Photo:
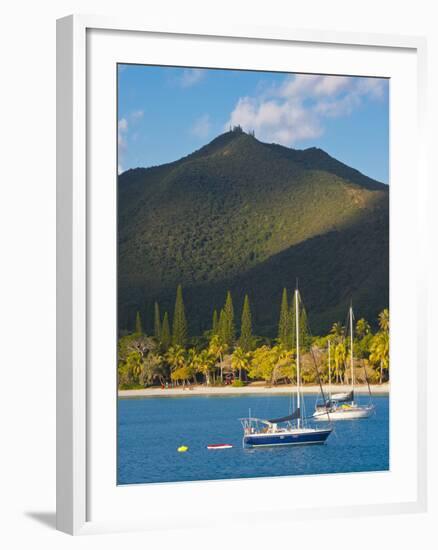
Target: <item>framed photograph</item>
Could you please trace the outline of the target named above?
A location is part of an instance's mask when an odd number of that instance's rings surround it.
[[[57,528],[72,534],[121,530],[215,525],[227,509],[227,521],[250,521],[386,513],[426,509],[425,344],[420,319],[426,303],[424,268],[425,187],[423,147],[425,43],[420,38],[358,35],[278,29],[153,29],[137,22],[71,15],[58,21],[57,46],[58,147]]]

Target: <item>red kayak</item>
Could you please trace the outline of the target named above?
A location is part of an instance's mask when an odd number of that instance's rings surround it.
[[[228,449],[233,447],[233,445],[229,444],[210,444],[212,445],[207,445],[207,449],[211,450]]]

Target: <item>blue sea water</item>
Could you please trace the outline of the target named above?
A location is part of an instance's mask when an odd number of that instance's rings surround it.
[[[286,414],[293,407],[289,395],[253,395],[235,396],[152,397],[133,399],[118,399],[118,484],[125,484],[263,477],[389,470],[389,396],[378,396],[374,398],[375,414],[367,419],[333,422],[334,431],[329,437],[325,445],[242,449],[242,429],[238,419],[247,416],[249,408],[253,417],[270,418]],[[305,408],[309,417],[313,412],[316,396],[311,394],[304,397]],[[212,451],[207,450],[206,445],[216,443],[229,443],[233,445],[232,449]],[[190,449],[184,453],[177,453],[177,447],[187,445]]]

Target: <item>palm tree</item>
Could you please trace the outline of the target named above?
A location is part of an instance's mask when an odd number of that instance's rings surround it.
[[[203,349],[198,355],[198,359],[197,366],[198,372],[202,373],[205,377],[207,385],[210,385],[210,371],[214,366],[216,361],[216,357],[210,353],[209,349]]]
[[[382,332],[389,332],[389,311],[386,307],[378,316],[379,326]]]
[[[362,318],[357,321],[356,326],[356,331],[355,331],[358,338],[360,340],[370,333],[371,329],[370,324],[363,318]]]
[[[334,352],[335,371],[336,375],[336,383],[340,382],[341,376],[340,367],[345,365],[346,358],[347,352],[346,348],[345,341],[342,340],[335,345]]]
[[[216,334],[211,338],[208,350],[210,354],[220,361],[220,371],[221,383],[223,380],[223,355],[226,351],[228,346],[222,341],[220,337]]]
[[[332,326],[331,331],[330,329],[330,334],[332,334],[336,340],[339,340],[344,334],[345,329],[344,328],[340,322],[335,322]]]
[[[178,346],[173,346],[169,348],[169,349],[165,355],[167,361],[171,367],[171,371],[173,372],[185,366],[186,361],[184,349],[180,346],[176,345]]]
[[[250,364],[250,360],[251,354],[245,351],[239,346],[235,348],[235,349],[231,357],[231,362],[232,368],[239,371],[239,380],[242,380],[242,370],[248,371]]]
[[[196,384],[196,373],[199,369],[200,360],[200,356],[195,348],[191,348],[188,350],[187,357],[187,366],[195,384]]]
[[[371,344],[370,351],[371,351],[369,359],[370,359],[371,363],[380,365],[380,384],[382,384],[383,378],[383,370],[388,370],[389,366],[389,336],[388,332],[380,331],[374,337]]]

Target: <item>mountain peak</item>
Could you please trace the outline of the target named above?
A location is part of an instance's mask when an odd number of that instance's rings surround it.
[[[173,308],[174,290],[179,283],[184,286],[189,306],[187,313],[193,330],[198,334],[210,327],[212,308],[220,308],[225,292],[230,289],[239,309],[245,292],[250,296],[257,319],[254,323],[255,330],[262,334],[275,335],[278,318],[279,294],[283,287],[291,288],[297,276],[301,280],[316,328],[341,316],[346,308],[345,296],[353,296],[362,315],[372,320],[387,303],[387,264],[388,188],[340,162],[321,149],[314,147],[302,150],[263,142],[236,126],[218,136],[199,150],[172,163],[141,170],[133,170],[121,175],[118,201],[120,262],[119,266],[119,306],[121,324],[128,327],[135,312],[157,300],[164,310]]]
[[[257,141],[255,138],[254,133],[246,133],[240,126],[236,126],[219,135],[207,144],[186,157],[184,158],[195,158],[203,156],[208,156],[217,152],[224,148],[229,146],[234,143],[245,142],[251,140]]]

